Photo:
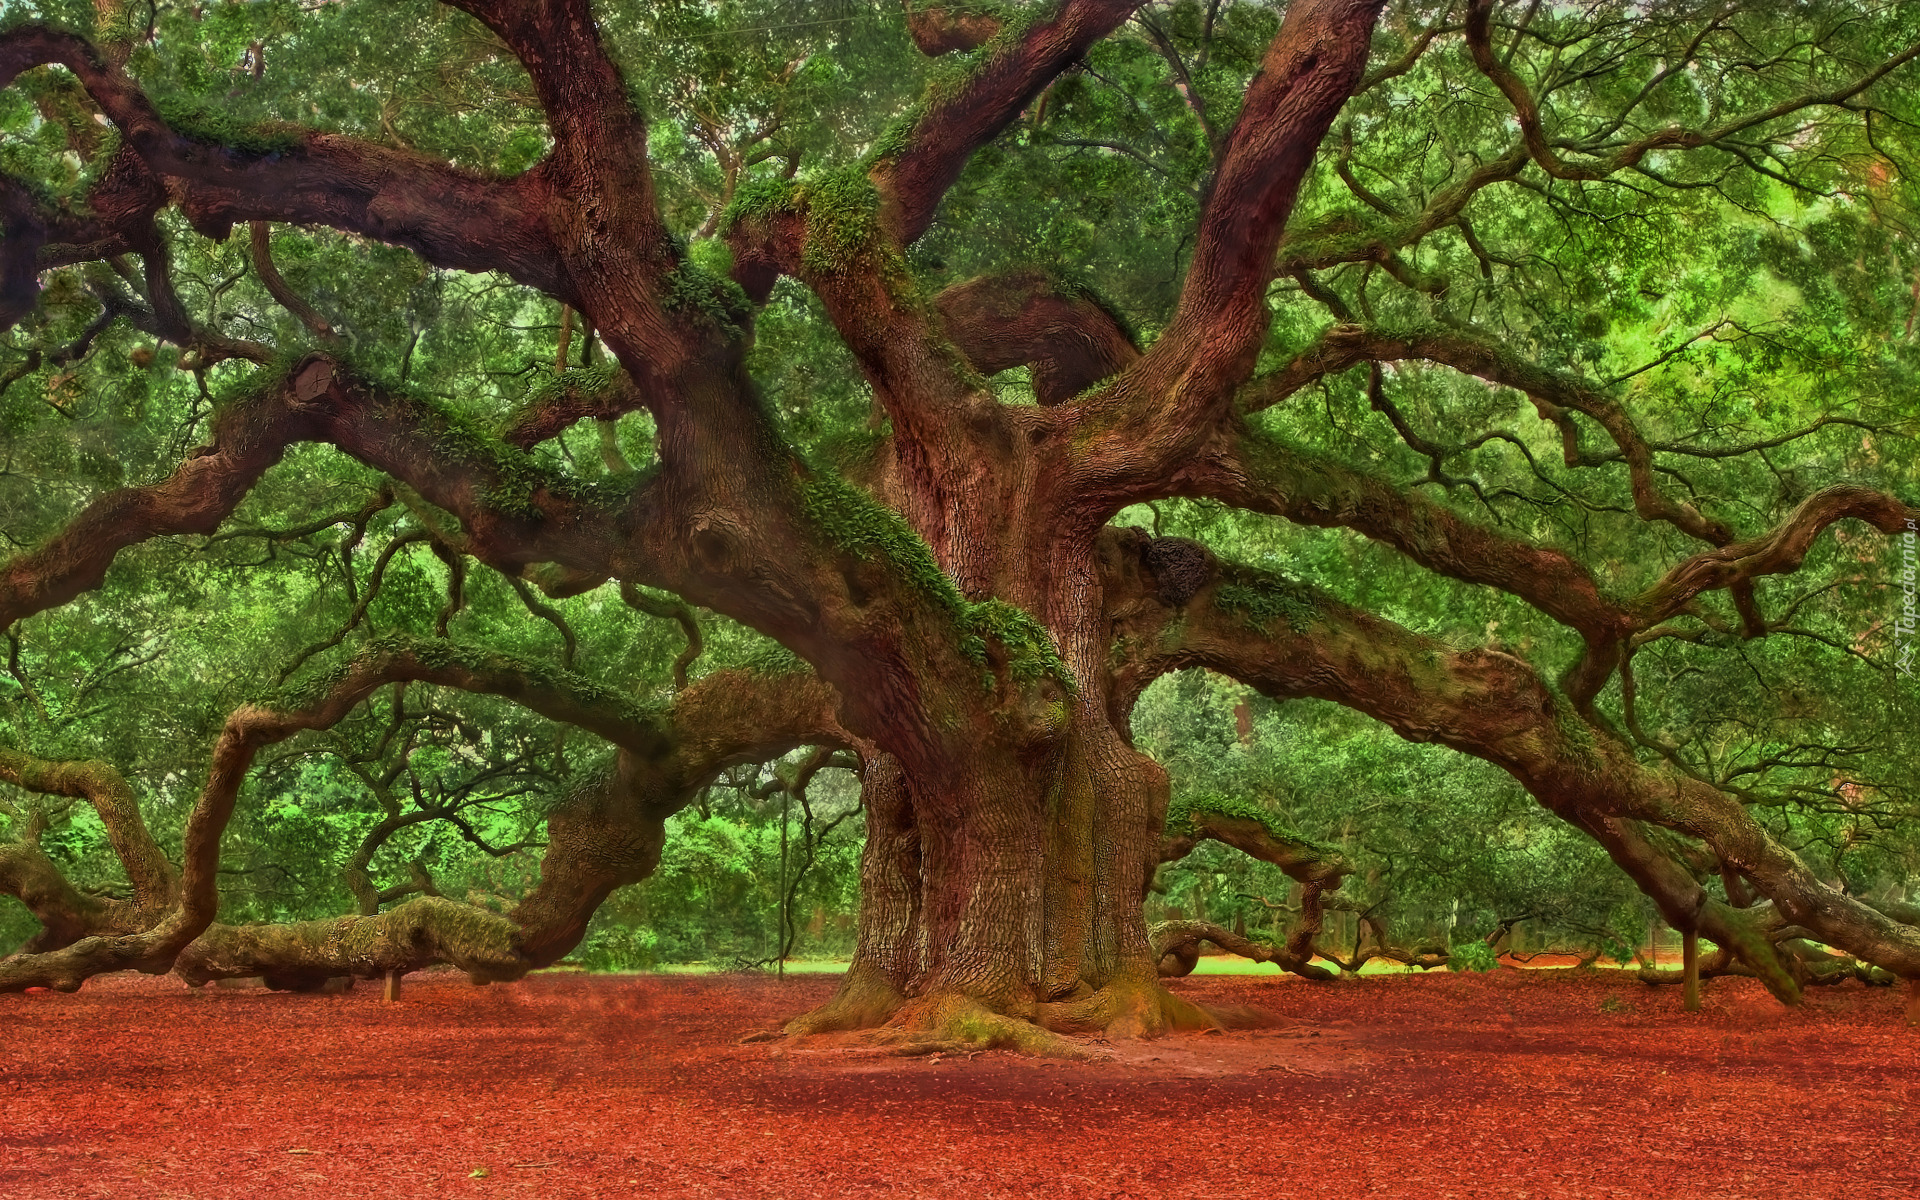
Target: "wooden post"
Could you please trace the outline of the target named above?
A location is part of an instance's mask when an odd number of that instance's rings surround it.
[[[786,937],[789,921],[789,897],[787,883],[787,867],[790,809],[793,790],[789,787],[783,793],[780,852],[780,890],[776,940],[777,977],[784,982],[785,964],[787,946]]]
[[[1698,950],[1698,933],[1690,929],[1683,931],[1683,975],[1684,1011],[1697,1013],[1701,1009],[1700,998]]]
[[[383,1002],[388,1003],[398,1002],[400,998],[402,973],[397,970],[389,970],[386,974]]]
[[[1906,1021],[1909,1026],[1920,1027],[1920,978],[1914,978],[1907,981]]]

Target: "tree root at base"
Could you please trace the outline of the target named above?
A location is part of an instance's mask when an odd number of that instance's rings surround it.
[[[1016,1016],[1000,1013],[967,996],[949,994],[917,999],[902,1006],[891,1021],[867,1034],[870,1040],[904,1056],[970,1052],[991,1049],[1005,1049],[1036,1057],[1086,1061],[1106,1057],[1093,1047]]]
[[[862,971],[856,966],[843,981],[833,997],[824,1004],[789,1020],[779,1031],[787,1036],[800,1036],[869,1029],[884,1025],[907,1001],[881,973]]]
[[[1239,1006],[1198,1006],[1155,984],[1117,982],[1082,998],[1061,1002],[1018,1005],[1001,1012],[979,1000],[959,993],[940,993],[907,1000],[883,981],[870,980],[844,986],[831,1001],[786,1023],[781,1029],[756,1031],[739,1040],[749,1043],[848,1033],[859,1044],[884,1047],[901,1056],[968,1053],[1000,1048],[1036,1057],[1084,1061],[1105,1058],[1107,1053],[1082,1038],[1089,1036],[1108,1041],[1156,1037],[1182,1031],[1207,1032],[1272,1025],[1277,1018],[1261,1009]]]

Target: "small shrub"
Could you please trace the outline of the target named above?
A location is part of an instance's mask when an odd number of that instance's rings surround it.
[[[1448,967],[1455,971],[1470,971],[1483,973],[1494,969],[1498,964],[1498,953],[1483,940],[1476,939],[1449,947]]]

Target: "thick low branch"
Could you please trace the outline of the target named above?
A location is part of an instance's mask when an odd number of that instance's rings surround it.
[[[491,178],[399,149],[311,131],[267,130],[261,136],[280,143],[269,149],[244,149],[205,141],[173,128],[123,70],[82,39],[45,26],[23,23],[0,33],[0,87],[8,86],[24,70],[55,63],[72,71],[104,114],[119,128],[126,143],[154,174],[181,181],[180,207],[199,232],[222,239],[234,223],[262,220],[335,227],[413,249],[435,265],[482,272],[499,270],[530,286],[558,295],[569,290],[546,226],[550,184],[538,168],[512,180]]]
[[[328,978],[344,976],[377,977],[389,971],[407,972],[434,963],[451,963],[479,980],[518,977],[532,966],[516,945],[520,929],[507,918],[481,907],[435,896],[419,896],[382,913],[294,923],[237,926],[214,925],[191,944],[173,966],[189,984],[200,985],[215,979],[265,976],[269,985],[286,990],[315,990]]]
[[[16,898],[41,925],[41,930],[21,947],[22,952],[35,953],[56,949],[93,934],[135,933],[151,922],[151,916],[127,901],[84,893],[72,884],[41,848],[40,838],[47,821],[46,812],[36,809],[16,817],[15,841],[0,844],[0,893]]]
[[[578,676],[438,640],[389,638],[371,644],[306,698],[281,709],[245,707],[231,716],[217,746],[210,780],[187,823],[180,888],[172,905],[136,931],[112,936],[98,926],[63,948],[0,960],[0,991],[43,985],[71,991],[93,974],[116,969],[167,970],[190,944],[180,970],[192,981],[265,973],[292,983],[456,961],[482,978],[511,977],[558,958],[579,941],[595,908],[613,888],[643,878],[658,861],[663,821],[728,765],[774,757],[803,744],[855,745],[834,718],[835,694],[809,672],[754,676],[722,671],[680,694],[670,710],[650,710]],[[259,748],[306,730],[329,728],[380,687],[412,679],[498,695],[607,738],[621,748],[613,769],[591,777],[548,815],[549,849],[540,886],[506,919],[429,897],[382,914],[284,927],[214,927],[219,840],[246,772]]]
[[[1217,565],[1210,580],[1176,608],[1159,600],[1142,559],[1144,546],[1115,545],[1105,561],[1109,614],[1121,644],[1131,650],[1118,690],[1137,695],[1138,679],[1189,666],[1205,666],[1251,684],[1274,698],[1317,696],[1369,713],[1410,741],[1435,741],[1501,766],[1544,804],[1570,819],[1643,821],[1696,838],[1773,902],[1784,920],[1904,978],[1920,977],[1920,933],[1829,886],[1755,820],[1737,798],[1662,764],[1647,765],[1610,731],[1584,721],[1570,700],[1550,686],[1524,661],[1500,650],[1455,648],[1350,607],[1311,588],[1247,568]]]
[[[1232,944],[1208,932],[1184,933],[1162,945],[1157,926],[1154,939],[1163,974],[1186,974],[1192,969],[1197,949],[1195,938],[1204,938],[1231,952],[1278,964],[1284,969],[1312,979],[1332,978],[1328,972],[1311,964],[1315,940],[1322,927],[1325,893],[1337,891],[1343,879],[1354,872],[1351,864],[1336,851],[1281,830],[1267,813],[1244,801],[1211,801],[1203,798],[1178,801],[1170,808],[1161,850],[1161,862],[1175,861],[1189,854],[1200,841],[1216,840],[1259,860],[1273,864],[1302,885],[1301,917],[1283,946],[1254,954],[1248,948],[1256,945],[1238,936]]]
[[[1386,920],[1373,909],[1341,897],[1331,897],[1326,903],[1326,908],[1354,913],[1357,919],[1355,944],[1352,954],[1345,958],[1328,948],[1320,952],[1347,974],[1358,974],[1371,960],[1380,959],[1425,971],[1448,966],[1452,956],[1450,947],[1437,945],[1409,946],[1394,943]]]
[[[1308,945],[1305,958],[1294,952],[1291,941],[1287,947],[1273,947],[1204,921],[1183,920],[1158,923],[1149,928],[1149,937],[1163,977],[1183,977],[1191,972],[1198,959],[1200,942],[1209,942],[1223,950],[1260,963],[1274,963],[1282,969],[1316,980],[1326,980],[1334,977],[1332,973],[1311,963],[1311,934],[1307,935]]]
[[[1770,936],[1783,927],[1778,914],[1772,907],[1741,910],[1711,896],[1688,867],[1660,848],[1637,822],[1614,817],[1596,816],[1571,805],[1564,809],[1544,797],[1542,802],[1595,839],[1614,861],[1657,906],[1669,927],[1702,935],[1721,947],[1729,961],[1737,959],[1783,1003],[1797,1004],[1800,994],[1797,979],[1775,949]]]
[[[1221,842],[1253,858],[1278,866],[1287,876],[1303,884],[1315,884],[1331,890],[1339,888],[1340,880],[1354,872],[1352,865],[1336,851],[1280,830],[1267,815],[1245,802],[1211,803],[1205,800],[1178,801],[1170,812],[1161,852],[1161,862],[1177,861],[1193,851],[1199,842],[1209,840]]]
[[[214,419],[210,442],[159,483],[115,490],[94,501],[48,542],[0,567],[0,628],[99,586],[118,551],[153,537],[214,531],[264,473],[297,441],[326,441],[409,484],[429,501],[461,518],[467,551],[512,574],[531,563],[552,561],[600,580],[609,576],[607,528],[624,503],[644,502],[640,495],[610,499],[471,430],[448,412],[361,381],[327,356],[310,356],[283,373],[266,374],[252,393],[224,407]]]
[[[133,888],[133,902],[129,907],[129,919],[151,919],[175,900],[179,877],[157,844],[143,818],[135,794],[122,775],[109,764],[95,760],[48,761],[11,749],[0,748],[0,780],[34,794],[84,799],[94,808]]]
[[[220,843],[244,779],[259,749],[307,729],[328,727],[343,717],[365,694],[352,681],[306,706],[282,712],[247,705],[230,715],[215,746],[208,780],[186,821],[178,898],[154,923],[139,932],[118,936],[89,936],[64,948],[39,954],[16,955],[0,961],[0,993],[38,986],[72,992],[92,975],[126,968],[158,974],[169,969],[180,952],[210,926],[217,911]]]
[[[415,970],[443,961],[460,967],[481,981],[511,979],[556,961],[578,945],[594,912],[615,888],[645,879],[657,865],[664,841],[664,821],[728,766],[775,757],[801,745],[851,746],[855,741],[836,723],[833,691],[809,674],[753,675],[727,670],[702,679],[652,719],[649,753],[624,750],[608,770],[591,773],[547,813],[547,844],[538,885],[506,916],[452,901],[416,899],[380,914],[282,926],[213,927],[181,957],[178,972],[190,982],[261,974],[286,987],[310,987],[329,977]]]

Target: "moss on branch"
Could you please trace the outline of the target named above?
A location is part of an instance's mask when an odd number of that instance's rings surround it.
[[[1279,823],[1272,813],[1260,805],[1244,799],[1212,796],[1180,798],[1169,806],[1165,824],[1166,835],[1178,837],[1192,837],[1201,833],[1199,819],[1209,815],[1254,822],[1264,828],[1271,836],[1325,856],[1333,856],[1335,852],[1314,843]]]
[[[862,167],[818,174],[799,181],[779,179],[753,181],[739,186],[718,227],[723,238],[742,220],[767,221],[782,215],[799,216],[806,228],[799,266],[807,272],[824,275],[842,272],[866,260],[871,253],[885,250],[879,219],[880,195]]]
[[[1038,619],[1018,606],[995,597],[978,603],[967,602],[949,576],[941,569],[929,547],[901,516],[842,479],[822,473],[802,485],[803,511],[839,549],[863,561],[883,560],[893,566],[920,593],[951,615],[960,632],[960,651],[970,661],[985,668],[991,663],[990,644],[997,643],[1003,650],[1009,676],[1017,686],[1030,685],[1049,675],[1071,691],[1074,681],[1049,631]],[[984,681],[991,688],[993,676],[988,672]]]
[[[284,154],[300,148],[304,143],[304,131],[297,126],[277,123],[251,123],[238,120],[223,107],[195,97],[164,97],[154,100],[154,108],[173,131],[190,140],[252,154]]]
[[[1215,602],[1220,608],[1240,614],[1250,625],[1263,633],[1269,632],[1276,621],[1283,621],[1294,634],[1304,634],[1320,617],[1320,599],[1311,588],[1271,576],[1262,576],[1251,582],[1225,583],[1214,592]]]
[[[691,255],[663,276],[661,282],[662,305],[669,311],[685,314],[697,321],[717,329],[743,331],[752,319],[753,306],[744,289],[727,275],[725,269],[717,270],[696,261]],[[726,248],[723,242],[708,241],[698,245]]]

